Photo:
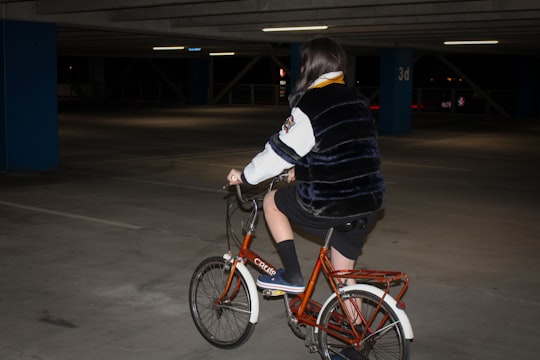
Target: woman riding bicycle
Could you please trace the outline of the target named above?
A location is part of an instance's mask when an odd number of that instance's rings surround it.
[[[331,260],[335,270],[352,270],[368,232],[384,205],[384,179],[380,171],[380,163],[376,129],[367,99],[359,95],[354,88],[346,85],[344,79],[347,57],[342,47],[333,40],[326,38],[316,38],[304,44],[301,50],[301,71],[294,94],[290,97],[291,112],[280,131],[271,137],[261,152],[255,156],[243,170],[231,169],[227,177],[230,186],[242,183],[255,185],[280,173],[289,168],[289,182],[296,181],[287,187],[268,193],[264,199],[264,211],[266,222],[275,241],[284,266],[275,276],[260,275],[256,284],[262,288],[277,289],[292,293],[304,292],[305,285],[296,252],[291,223],[323,239],[329,227],[337,228],[331,240]]]

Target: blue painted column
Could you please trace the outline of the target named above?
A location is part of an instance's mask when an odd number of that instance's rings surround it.
[[[538,98],[538,84],[540,83],[539,62],[538,60],[531,56],[522,56],[519,61],[518,78],[517,111],[516,115],[519,117],[526,118],[538,115],[540,108],[537,101],[534,100]]]
[[[209,90],[209,64],[207,60],[203,59],[189,59],[189,88],[188,92],[189,102],[192,105],[203,105],[208,104]]]
[[[386,48],[381,50],[380,89],[379,132],[382,134],[400,134],[410,131],[412,112],[411,107],[412,103],[413,61],[413,53],[412,49],[398,48]]]
[[[50,170],[58,168],[58,131],[56,45],[56,26],[52,24],[12,21],[0,21],[0,68],[2,76],[0,80],[0,171],[23,171]]]

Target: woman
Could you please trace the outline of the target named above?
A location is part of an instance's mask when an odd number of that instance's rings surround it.
[[[289,169],[289,182],[296,180],[294,184],[267,194],[264,199],[264,215],[270,231],[275,241],[284,266],[275,276],[260,275],[256,284],[262,288],[277,289],[292,293],[302,293],[305,287],[295,247],[291,223],[319,237],[324,237],[329,227],[341,228],[344,223],[353,224],[352,229],[334,232],[331,242],[331,260],[335,269],[346,270],[353,268],[371,224],[376,220],[377,212],[383,208],[384,180],[380,172],[380,161],[374,121],[366,99],[359,96],[354,88],[345,85],[346,54],[340,45],[328,38],[318,38],[305,43],[301,50],[301,71],[295,92],[291,98],[291,111],[280,132],[272,136],[265,146],[264,150],[255,156],[243,170],[232,169],[227,176],[230,185],[245,183],[254,185]]]

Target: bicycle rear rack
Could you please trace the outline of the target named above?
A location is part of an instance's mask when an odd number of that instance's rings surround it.
[[[398,308],[405,305],[401,300],[407,290],[409,283],[409,279],[408,275],[402,272],[392,271],[373,270],[361,269],[356,269],[354,270],[341,270],[333,271],[328,274],[329,278],[336,279],[353,279],[358,283],[369,284],[383,289],[386,294],[390,293],[390,289],[401,285],[395,299],[398,304]]]

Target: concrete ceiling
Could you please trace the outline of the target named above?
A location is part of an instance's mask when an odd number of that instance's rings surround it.
[[[215,51],[234,51],[238,54],[254,55],[262,53],[287,54],[288,43],[302,42],[318,34],[331,36],[346,46],[350,52],[365,53],[384,47],[408,47],[425,52],[465,52],[523,54],[540,55],[540,0],[414,0],[231,0],[227,1],[205,0],[40,0],[34,1],[0,0],[2,19],[47,22],[57,23],[58,29],[58,50],[60,55],[123,56],[156,56],[151,47],[175,45],[203,48],[200,53],[176,52],[175,56],[202,56]],[[315,32],[265,33],[260,30],[267,27],[328,24],[328,30]],[[449,47],[442,44],[447,40],[500,40],[499,45]]]

